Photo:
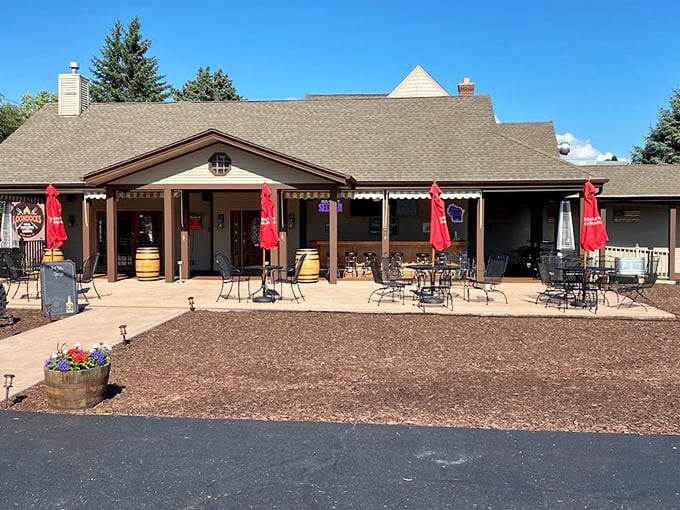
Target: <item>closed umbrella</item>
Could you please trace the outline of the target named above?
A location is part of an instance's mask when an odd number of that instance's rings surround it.
[[[274,202],[271,196],[271,191],[267,184],[263,184],[261,191],[261,204],[260,227],[259,235],[260,239],[260,246],[262,249],[262,274],[263,296],[253,298],[254,301],[259,302],[269,301],[274,299],[275,294],[269,294],[265,286],[266,276],[266,250],[276,248],[279,242],[275,215]]]
[[[583,191],[584,197],[584,206],[580,242],[583,252],[584,282],[586,281],[587,263],[587,251],[598,250],[603,247],[608,240],[608,236],[598,209],[597,199],[595,197],[596,189],[590,181],[586,181]],[[582,287],[582,304],[590,306],[586,299],[586,287],[584,283]]]
[[[430,188],[431,203],[430,243],[433,248],[432,261],[435,261],[434,250],[442,251],[448,248],[451,244],[449,232],[446,219],[445,206],[444,202],[441,197],[441,190],[435,181]]]
[[[601,217],[599,213],[597,200],[595,194],[597,190],[590,181],[586,181],[583,191],[584,195],[584,208],[581,232],[581,247],[584,251],[584,261],[586,256],[585,252],[594,250],[598,250],[603,247],[608,240],[608,236]]]
[[[261,208],[260,231],[260,246],[263,250],[264,257],[264,250],[278,247],[279,241],[276,225],[276,220],[274,206],[274,202],[271,196],[271,191],[267,184],[263,184],[261,192]]]
[[[46,201],[46,247],[51,250],[60,248],[67,239],[67,236],[61,215],[62,211],[61,205],[57,199],[58,191],[50,184],[46,189],[47,200]]]

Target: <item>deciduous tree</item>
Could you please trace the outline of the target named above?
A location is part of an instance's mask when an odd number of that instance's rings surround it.
[[[41,90],[37,95],[25,94],[21,96],[22,103],[17,105],[7,102],[0,104],[0,142],[5,139],[43,106],[48,103],[57,102],[57,94],[49,92],[45,90]],[[5,96],[0,95],[0,101]]]

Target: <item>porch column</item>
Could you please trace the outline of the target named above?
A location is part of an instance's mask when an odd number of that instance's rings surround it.
[[[669,206],[669,255],[668,259],[669,269],[668,267],[669,275],[669,279],[673,280],[677,280],[679,276],[675,271],[676,265],[677,228],[677,206]]]
[[[278,264],[284,267],[288,267],[287,256],[288,251],[287,246],[287,200],[280,191],[279,193],[275,193],[276,197],[275,202],[277,205],[276,209],[277,219],[277,230],[279,238],[279,245],[277,249]]]
[[[107,282],[113,282],[117,281],[118,268],[117,251],[117,213],[116,190],[108,187],[106,189],[106,248]]]
[[[387,191],[383,190],[382,207],[381,251],[382,253],[378,256],[389,257],[390,253],[390,215],[389,200]]]
[[[165,282],[170,283],[174,282],[174,268],[175,264],[174,245],[174,207],[173,190],[165,187],[163,197],[164,227],[164,264]]]
[[[82,230],[82,256],[83,262],[93,251],[92,234],[93,210],[91,201],[86,199],[85,195],[83,195],[82,202],[82,217],[81,224]]]
[[[485,263],[485,255],[484,248],[485,238],[484,225],[485,221],[484,217],[485,203],[485,198],[482,193],[477,201],[477,214],[476,237],[476,243],[477,247],[476,254],[476,279],[479,281],[483,281],[484,277]]]
[[[190,273],[190,268],[192,255],[190,251],[190,245],[189,241],[190,237],[189,232],[189,194],[182,191],[181,198],[182,203],[181,212],[181,221],[180,240],[180,260],[182,261],[180,278],[183,280],[189,279]]]
[[[330,192],[329,201],[329,269],[329,284],[337,284],[338,260],[337,252],[338,248],[338,215],[337,211],[338,203],[338,190],[336,186],[332,186],[329,191]]]

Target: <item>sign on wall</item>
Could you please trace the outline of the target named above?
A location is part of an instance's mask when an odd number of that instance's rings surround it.
[[[45,208],[44,204],[37,204],[22,202],[12,202],[12,222],[17,235],[27,241],[36,241],[45,239]]]

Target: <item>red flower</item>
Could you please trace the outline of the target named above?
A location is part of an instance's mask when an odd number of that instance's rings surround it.
[[[77,348],[72,348],[68,350],[66,354],[68,355],[72,355],[77,353],[80,350]]]
[[[80,351],[75,353],[72,355],[72,361],[78,363],[83,363],[87,361],[87,355],[84,351]]]

